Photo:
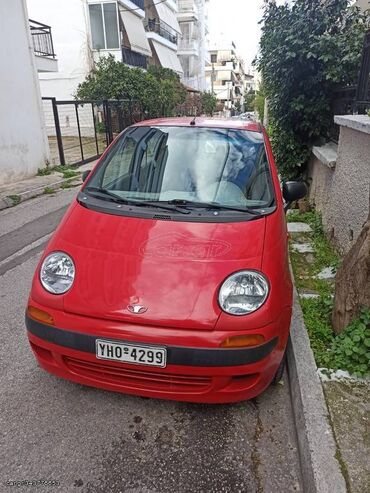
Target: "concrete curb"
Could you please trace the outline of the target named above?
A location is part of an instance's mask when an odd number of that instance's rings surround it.
[[[0,210],[16,206],[20,203],[30,199],[44,194],[45,188],[49,188],[55,190],[59,189],[62,185],[70,182],[74,184],[78,181],[77,185],[81,184],[81,176],[76,176],[72,178],[57,179],[57,181],[50,183],[45,184],[38,187],[32,188],[16,194],[19,199],[16,203],[8,196],[4,197],[0,199]]]
[[[298,446],[301,464],[304,492],[311,493],[347,493],[346,483],[336,456],[337,452],[337,447],[329,420],[329,415],[321,383],[317,373],[317,369],[304,322],[303,315],[296,290],[294,294],[294,307],[287,353],[287,363],[292,404],[298,440]]]

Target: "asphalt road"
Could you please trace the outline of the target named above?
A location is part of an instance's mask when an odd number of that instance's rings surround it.
[[[256,493],[302,491],[297,445],[288,382],[268,390],[256,399],[234,405],[209,406],[179,403],[132,397],[81,386],[54,377],[38,368],[27,342],[24,324],[24,312],[33,272],[41,252],[50,234],[55,228],[76,191],[64,189],[53,196],[42,196],[0,213],[0,491],[119,492],[171,493],[224,492]],[[7,481],[40,480],[57,480],[60,486],[8,486]]]

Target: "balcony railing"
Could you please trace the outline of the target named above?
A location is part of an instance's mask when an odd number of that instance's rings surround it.
[[[169,26],[164,22],[160,20],[154,19],[149,19],[145,26],[145,30],[148,32],[154,32],[158,34],[162,37],[175,44],[177,44],[178,37],[176,33],[174,32],[170,26]]]
[[[29,19],[29,23],[30,27],[32,40],[35,55],[51,58],[55,58],[52,36],[51,31],[51,27],[33,20]]]
[[[135,4],[135,5],[143,10],[144,10],[145,6],[144,8],[144,0],[131,0],[131,2]]]
[[[122,59],[125,64],[136,67],[140,67],[146,69],[147,69],[147,57],[141,54],[134,52],[131,50],[127,48],[122,47]]]
[[[196,6],[194,0],[179,0],[178,3],[179,12],[195,12],[197,11]]]
[[[183,38],[178,40],[178,51],[194,51],[199,52],[199,44],[196,40],[192,39]]]

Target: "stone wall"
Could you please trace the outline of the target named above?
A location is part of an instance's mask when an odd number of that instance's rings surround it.
[[[340,125],[340,137],[337,149],[331,144],[314,149],[309,168],[310,192],[309,197],[314,206],[322,213],[324,229],[333,240],[340,252],[346,253],[356,240],[369,213],[370,193],[370,117],[359,115],[352,116],[341,116],[335,117],[335,121]],[[335,149],[337,154],[335,159]]]

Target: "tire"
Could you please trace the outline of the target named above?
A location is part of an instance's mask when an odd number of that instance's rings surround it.
[[[282,380],[284,372],[286,360],[286,352],[285,350],[283,357],[279,366],[271,382],[271,385],[277,385]]]

